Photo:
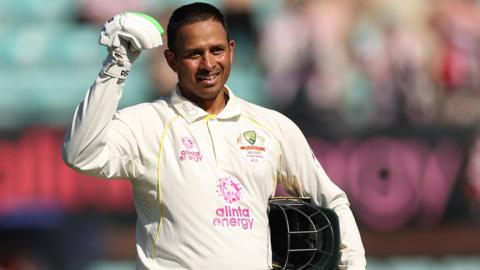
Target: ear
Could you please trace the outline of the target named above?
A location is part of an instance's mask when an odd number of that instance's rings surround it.
[[[230,62],[233,62],[235,49],[235,42],[234,40],[230,40],[229,42],[230,56]]]
[[[170,68],[175,72],[177,72],[177,68],[175,58],[175,54],[171,51],[168,49],[167,48],[164,52],[164,55],[167,62]]]

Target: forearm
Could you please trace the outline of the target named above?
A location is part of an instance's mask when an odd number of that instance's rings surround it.
[[[68,165],[83,172],[105,177],[126,177],[133,169],[131,163],[138,155],[136,143],[133,137],[129,123],[114,118],[122,92],[125,79],[126,80],[132,64],[144,49],[150,49],[162,45],[161,35],[164,29],[151,17],[145,14],[128,12],[119,14],[106,22],[100,34],[100,44],[107,47],[108,55],[104,61],[100,74],[86,94],[85,99],[80,103],[75,111],[72,123],[66,134],[62,150],[62,157]]]
[[[307,196],[311,196],[314,203],[334,210],[338,217],[340,230],[340,260],[338,265],[338,269],[358,270],[362,270],[366,269],[366,265],[365,252],[361,237],[346,194],[331,181],[320,166],[307,178],[312,180],[303,181],[303,187],[307,192]]]
[[[359,231],[353,215],[349,207],[348,201],[346,200],[333,208],[339,218],[340,234],[340,259],[338,269],[358,270],[362,270],[366,269],[366,265],[365,252]]]
[[[87,92],[84,100],[76,108],[71,125],[66,134],[62,150],[63,157],[66,163],[72,167],[79,168],[95,159],[105,147],[105,137],[108,130],[108,127],[112,120],[122,94],[123,83],[119,83],[117,78],[113,78],[108,76],[99,76]]]

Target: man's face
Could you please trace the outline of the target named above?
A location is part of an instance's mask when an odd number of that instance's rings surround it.
[[[168,64],[177,74],[179,82],[179,86],[182,91],[183,95],[197,103],[216,99],[224,88],[229,75],[233,59],[234,41],[227,40],[227,34],[221,23],[210,19],[205,21],[198,22],[184,26],[178,30],[175,42],[175,52],[167,50],[165,54]]]

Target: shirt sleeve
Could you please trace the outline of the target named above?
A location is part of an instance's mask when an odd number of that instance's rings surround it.
[[[346,195],[342,190],[331,181],[318,161],[315,157],[306,139],[298,127],[291,121],[283,116],[280,125],[280,141],[282,152],[278,181],[286,191],[293,195],[305,197],[311,197],[312,202],[320,206],[330,208],[334,210],[338,216],[339,220],[340,234],[340,260],[338,269],[358,270],[366,268],[366,264],[365,253],[358,228],[350,208],[350,204]]]
[[[79,171],[91,175],[106,178],[130,178],[135,177],[138,172],[136,164],[138,157],[138,152],[135,140],[131,130],[126,122],[122,120],[121,116],[117,111],[118,104],[122,94],[124,84],[119,82],[117,78],[105,77],[99,76],[87,92],[85,98],[76,108],[71,125],[67,130],[62,147],[62,156],[66,164]]]

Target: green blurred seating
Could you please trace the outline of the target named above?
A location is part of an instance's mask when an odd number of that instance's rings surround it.
[[[104,57],[106,49],[98,45],[98,35],[99,29],[92,26],[76,26],[72,25],[62,26],[53,26],[49,25],[45,26],[27,25],[20,27],[12,27],[5,29],[0,29],[0,36],[10,38],[4,38],[0,39],[0,68],[5,67],[10,67],[15,68],[27,66],[42,66],[47,68],[58,66],[86,66],[98,63],[98,59]]]
[[[74,21],[76,13],[78,10],[78,3],[81,1],[75,0],[0,0],[0,24],[8,24],[16,27],[27,24],[33,24],[62,23],[62,24]]]
[[[69,122],[77,105],[83,98],[86,91],[97,75],[101,65],[101,57],[95,65],[83,67],[66,67],[46,68],[39,66],[17,69],[0,68],[0,79],[2,83],[0,87],[0,128],[14,128],[34,124],[64,125]],[[150,85],[141,63],[130,74],[120,105],[122,107],[142,102],[151,95],[149,91]]]

